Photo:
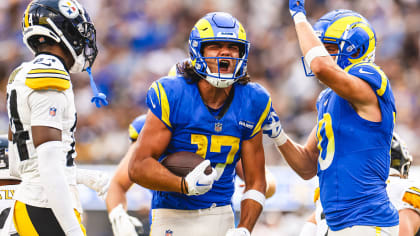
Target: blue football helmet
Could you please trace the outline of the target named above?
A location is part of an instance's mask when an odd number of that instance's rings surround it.
[[[223,88],[230,86],[247,73],[247,63],[250,45],[247,39],[246,33],[241,23],[234,17],[227,13],[221,12],[212,12],[214,13],[209,13],[198,21],[195,25],[190,34],[189,41],[189,49],[191,62],[196,72],[209,82],[211,84],[216,87]],[[203,44],[214,41],[225,41],[237,43],[240,47],[240,54],[239,58],[223,57],[205,57],[202,55],[203,51]],[[235,70],[233,74],[226,74],[220,73],[220,59],[232,59],[236,60]],[[209,68],[205,60],[208,59],[217,59],[219,68],[217,73],[212,73]]]
[[[397,174],[405,178],[407,178],[408,177],[409,169],[412,163],[413,159],[413,158],[409,152],[406,143],[401,139],[399,135],[394,132],[391,144],[391,166],[390,173],[393,174]]]
[[[74,63],[69,72],[81,72],[92,66],[96,57],[98,52],[96,44],[96,30],[86,10],[75,0],[33,0],[27,7],[24,13],[22,24],[23,41],[30,50],[35,54],[36,52],[36,44],[39,43],[39,38],[43,36],[47,37],[67,48],[74,59]]]
[[[314,24],[313,29],[317,35],[324,44],[336,44],[338,47],[338,53],[334,54],[330,56],[336,56],[336,63],[343,69],[352,64],[363,62],[374,62],[376,45],[376,34],[367,19],[354,11],[341,9],[339,10],[335,10],[328,13],[323,16]],[[309,73],[304,63],[305,72],[307,76],[312,76],[314,75]]]

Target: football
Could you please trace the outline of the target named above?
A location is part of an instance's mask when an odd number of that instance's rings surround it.
[[[174,174],[181,177],[184,177],[189,173],[198,165],[204,160],[201,156],[195,153],[185,151],[181,151],[179,152],[173,153],[165,157],[165,159],[160,163],[163,165],[170,171]],[[208,166],[205,171],[205,174],[211,174],[212,170],[211,166]]]

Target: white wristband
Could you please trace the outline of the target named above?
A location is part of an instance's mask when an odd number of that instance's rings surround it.
[[[312,66],[311,65],[312,60],[316,58],[317,57],[329,56],[330,55],[327,50],[326,50],[324,46],[315,46],[308,51],[305,56],[305,60],[308,66]]]
[[[293,19],[295,23],[295,25],[302,22],[307,22],[307,19],[304,13],[300,12],[298,12],[293,18]]]
[[[265,199],[265,195],[259,191],[253,189],[249,189],[251,190],[246,191],[242,197],[241,201],[246,200],[244,199],[249,199],[253,200],[257,202],[263,207],[264,207],[266,198]]]
[[[282,130],[278,136],[272,139],[274,142],[276,146],[280,146],[287,142],[288,138],[287,134],[283,131],[285,130],[283,128]]]

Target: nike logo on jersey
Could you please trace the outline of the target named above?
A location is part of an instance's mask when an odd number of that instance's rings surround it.
[[[154,110],[156,108],[156,106],[153,102],[153,100],[150,96],[149,94],[150,101]]]
[[[208,186],[210,184],[200,184],[198,180],[196,183],[196,186]]]
[[[40,62],[37,64],[41,64],[47,66],[51,66],[53,64],[49,63],[44,63]]]
[[[38,59],[34,61],[34,64],[41,64],[46,66],[50,66],[53,64],[51,63],[55,63],[56,60],[51,58],[46,59],[44,58],[38,58]],[[48,61],[50,62],[47,62]]]
[[[360,68],[359,71],[359,73],[364,74],[375,74],[364,70],[363,69],[363,68]]]

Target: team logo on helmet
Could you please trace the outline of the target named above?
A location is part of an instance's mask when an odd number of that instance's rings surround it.
[[[75,0],[37,0],[30,3],[25,12],[23,20],[23,40],[27,47],[35,54],[37,53],[37,45],[40,43],[37,36],[45,36],[51,38],[57,43],[62,43],[69,51],[74,60],[73,64],[69,70],[72,73],[81,72],[92,66],[98,52],[96,44],[96,30],[88,14],[80,4]]]
[[[77,18],[75,17],[79,16],[79,12],[77,7],[73,1],[67,0],[60,0],[59,4],[58,4],[60,12],[66,17],[72,19]]]
[[[324,44],[335,44],[338,48],[338,53],[331,54],[331,56],[336,56],[336,63],[343,69],[353,64],[364,62],[373,63],[375,58],[376,40],[376,34],[367,19],[360,15],[360,14],[350,10],[341,9],[339,10],[335,10],[328,13],[323,16],[314,24],[313,28],[316,34]],[[309,65],[304,64],[305,74],[308,76],[315,76],[310,70]]]

